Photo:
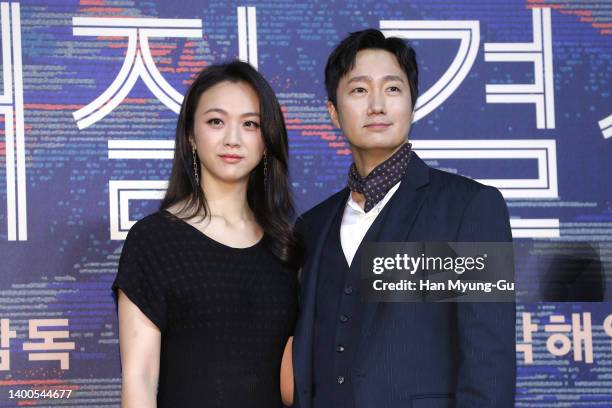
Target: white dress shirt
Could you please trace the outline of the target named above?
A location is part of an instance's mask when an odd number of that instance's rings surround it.
[[[340,233],[341,246],[345,257],[349,266],[350,266],[357,250],[367,232],[381,211],[397,190],[401,182],[401,180],[391,188],[383,198],[370,211],[366,213],[352,197],[350,193],[345,207],[342,219]]]

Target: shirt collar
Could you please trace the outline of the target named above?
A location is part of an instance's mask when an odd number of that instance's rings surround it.
[[[352,210],[357,213],[363,216],[372,215],[376,215],[383,209],[386,204],[392,197],[399,187],[401,180],[392,187],[389,190],[386,194],[371,210],[366,213],[352,197],[352,192],[349,192],[349,197],[347,202],[347,206]]]

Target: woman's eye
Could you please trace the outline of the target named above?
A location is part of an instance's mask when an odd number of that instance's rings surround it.
[[[217,127],[223,124],[223,122],[222,120],[217,118],[213,118],[213,119],[208,120],[207,123],[215,127]]]
[[[252,121],[248,121],[244,123],[247,128],[257,129],[261,126],[256,122]]]

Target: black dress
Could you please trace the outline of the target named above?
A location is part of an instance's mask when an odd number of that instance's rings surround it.
[[[266,247],[263,240],[251,247],[241,249],[229,247],[208,237],[194,227],[164,210],[141,219],[132,227],[125,241],[113,290],[121,289],[127,296],[161,331],[161,343],[159,385],[157,399],[158,407],[276,408],[281,406],[279,383],[281,357],[288,337],[292,334],[297,312],[297,274],[284,266]]]

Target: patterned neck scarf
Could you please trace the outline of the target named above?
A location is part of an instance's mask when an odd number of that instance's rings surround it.
[[[365,178],[361,177],[356,168],[355,163],[351,164],[348,177],[348,185],[350,190],[363,194],[366,200],[364,210],[367,214],[376,204],[382,200],[389,190],[402,179],[405,173],[411,157],[411,143],[405,143],[390,157],[371,171]]]

